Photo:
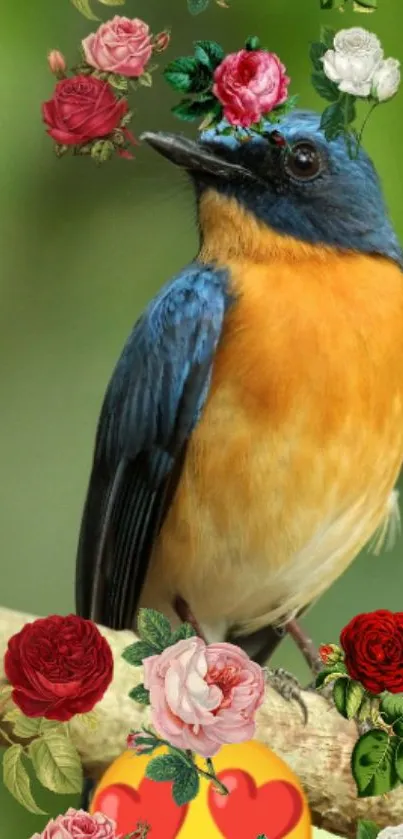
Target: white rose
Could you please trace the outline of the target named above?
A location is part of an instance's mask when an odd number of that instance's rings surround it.
[[[403,839],[403,824],[394,827],[390,826],[382,830],[378,833],[377,839]]]
[[[325,75],[332,81],[336,83],[340,91],[361,97],[367,97],[371,94],[372,80],[375,72],[383,60],[383,50],[377,36],[360,27],[352,27],[352,28],[339,31],[334,38],[334,48],[327,51],[322,58]]]
[[[382,62],[374,74],[372,82],[372,94],[380,102],[386,101],[395,95],[399,87],[401,79],[400,67],[400,63],[397,59],[389,58]]]

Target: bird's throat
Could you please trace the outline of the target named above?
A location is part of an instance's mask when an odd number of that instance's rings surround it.
[[[277,232],[264,223],[260,221],[234,198],[228,197],[210,189],[201,196],[199,203],[199,221],[201,233],[201,246],[199,256],[200,261],[217,263],[225,265],[234,262],[250,261],[257,263],[267,263],[279,260],[292,262],[315,258],[323,258],[326,252],[334,253],[334,249],[322,245],[319,247]]]

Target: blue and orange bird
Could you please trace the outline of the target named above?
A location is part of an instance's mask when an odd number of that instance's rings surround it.
[[[135,324],[109,383],[99,420],[91,478],[82,523],[77,566],[77,611],[83,616],[117,629],[135,626],[139,606],[153,607],[177,624],[184,603],[208,642],[236,638],[258,662],[268,657],[282,635],[275,629],[296,620],[343,572],[378,530],[384,531],[398,514],[396,484],[403,455],[403,255],[385,207],[377,174],[365,151],[350,160],[342,137],[328,143],[319,128],[319,117],[311,112],[294,111],[278,128],[268,125],[266,134],[246,137],[246,142],[210,129],[196,141],[168,133],[145,133],[144,138],[154,150],[189,173],[195,188],[200,239],[198,257],[163,288]]]

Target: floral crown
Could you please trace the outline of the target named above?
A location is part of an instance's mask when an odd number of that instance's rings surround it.
[[[116,15],[82,40],[80,61],[69,70],[63,54],[54,49],[48,56],[49,67],[58,80],[52,98],[42,105],[42,114],[48,133],[55,142],[55,152],[60,157],[70,152],[76,155],[88,155],[101,164],[115,154],[131,160],[137,140],[129,128],[134,116],[128,98],[141,86],[151,86],[156,65],[151,63],[154,56],[165,51],[170,43],[170,32],[166,28],[154,36],[144,21]],[[242,49],[226,55],[221,45],[211,40],[197,40],[194,45],[194,54],[173,59],[163,70],[163,79],[183,97],[171,110],[182,121],[198,122],[199,131],[212,126],[219,132],[244,138],[262,132],[267,123],[278,123],[295,107],[298,97],[289,95],[290,80],[285,66],[277,55],[262,46],[257,36],[248,37]],[[315,90],[328,104],[322,113],[320,126],[327,140],[344,137],[350,158],[358,155],[365,125],[375,108],[395,96],[400,83],[400,62],[393,58],[384,58],[384,51],[377,36],[360,27],[337,31],[323,26],[319,40],[311,43],[310,54],[313,69],[311,80]],[[357,104],[359,100],[368,102],[369,110],[360,129],[356,128]],[[354,7],[364,12],[376,9],[376,0],[356,0]],[[322,8],[344,8],[349,0],[321,0]],[[208,5],[204,0],[188,0],[190,12],[197,13]],[[94,16],[86,0],[72,0],[88,18]]]

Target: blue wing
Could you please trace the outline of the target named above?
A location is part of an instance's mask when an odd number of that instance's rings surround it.
[[[228,294],[226,271],[194,263],[161,291],[136,324],[124,348],[107,390],[98,424],[93,465],[81,527],[76,570],[76,608],[79,615],[116,629],[131,627],[146,574],[151,553],[179,480],[189,438],[198,421],[209,390],[213,362],[226,310],[231,301]]]

